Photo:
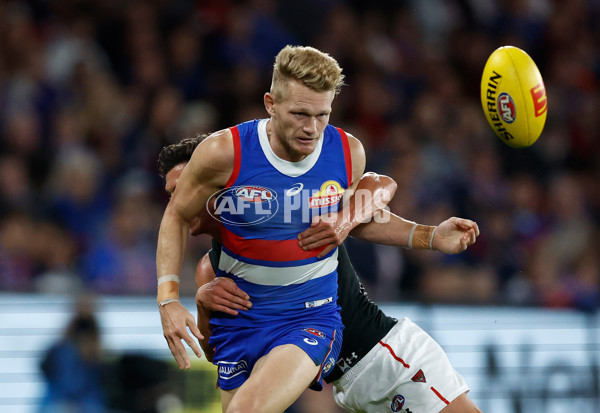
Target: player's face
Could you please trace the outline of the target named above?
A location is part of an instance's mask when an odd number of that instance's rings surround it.
[[[174,167],[166,174],[165,179],[165,191],[171,196],[175,190],[177,182],[183,170],[187,164],[187,162],[178,164]]]
[[[299,161],[314,151],[321,136],[329,121],[332,103],[335,96],[334,91],[322,92],[314,91],[297,80],[288,81],[282,100],[276,102],[272,99],[272,95],[267,94],[265,98],[267,109],[271,116],[271,120],[267,128],[271,145],[275,153],[283,159],[291,161]]]
[[[171,196],[176,188],[177,182],[183,170],[187,164],[187,161],[179,164],[174,167],[166,174],[165,179],[165,191]],[[199,232],[201,221],[198,216],[190,222],[190,232],[193,236]]]

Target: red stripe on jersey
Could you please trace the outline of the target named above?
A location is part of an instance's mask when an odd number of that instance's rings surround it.
[[[444,398],[434,387],[431,387],[431,389],[444,403],[448,405],[449,403],[449,401]]]
[[[237,125],[233,127],[229,128],[232,134],[233,139],[234,153],[234,168],[231,175],[229,179],[225,185],[225,189],[231,187],[236,180],[239,174],[241,165],[241,146],[239,132]]]
[[[341,136],[344,152],[345,163],[346,167],[348,187],[352,184],[352,162],[351,153],[349,145],[348,137],[344,130],[340,128],[336,128]]]
[[[326,246],[319,247],[313,250],[305,251],[298,245],[298,239],[284,240],[246,239],[230,231],[222,225],[221,232],[223,245],[229,250],[246,258],[258,260],[280,262],[301,260],[316,257]]]
[[[379,345],[380,344],[389,350],[393,358],[400,362],[405,368],[410,368],[410,365],[409,365],[402,359],[396,355],[391,347],[387,344],[381,341],[379,341]]]

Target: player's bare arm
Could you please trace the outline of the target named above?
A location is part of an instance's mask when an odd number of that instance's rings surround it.
[[[372,173],[364,174],[366,159],[364,149],[361,142],[348,133],[349,144],[352,158],[352,182],[350,186],[344,193],[343,206],[341,212],[325,217],[316,217],[312,222],[311,227],[299,234],[299,244],[305,251],[328,245],[317,257],[321,258],[343,242],[353,228],[372,217],[377,211],[385,207],[395,192],[397,185],[391,178]]]
[[[199,347],[188,333],[187,328],[201,341],[202,336],[192,315],[180,304],[178,286],[183,259],[191,223],[197,218],[211,195],[218,191],[228,180],[233,170],[234,156],[232,137],[229,129],[215,133],[197,146],[190,161],[179,178],[176,188],[170,201],[165,210],[159,232],[157,247],[158,303],[164,335],[170,349],[180,368],[190,368],[190,362],[185,347],[180,340],[184,340],[197,356],[202,356]]]
[[[354,193],[345,204],[336,218],[329,227],[322,224],[323,228],[310,227],[299,235],[300,244],[304,249],[309,250],[328,244],[340,245],[344,240],[350,230],[363,223],[370,220],[378,211],[385,208],[394,195],[397,188],[396,182],[390,177],[372,172],[366,172],[361,178]]]
[[[239,310],[245,311],[252,307],[249,295],[238,287],[232,279],[227,277],[216,277],[213,269],[210,263],[209,255],[207,253],[199,263],[196,270],[196,279],[198,287],[196,295],[196,304],[209,312],[214,311],[220,311],[234,316],[238,315]]]
[[[432,249],[447,254],[456,254],[464,251],[475,242],[480,233],[477,223],[468,219],[452,217],[444,221],[435,227],[422,225],[402,218],[386,210],[380,210],[373,221],[358,226],[351,231],[350,235],[357,238],[380,244],[419,249]]]
[[[248,310],[252,305],[249,295],[239,288],[232,279],[225,277],[216,277],[210,261],[209,255],[205,254],[199,262],[196,269],[196,280],[198,287],[196,295],[196,304],[198,312],[198,326],[204,338],[200,340],[201,346],[208,360],[212,362],[213,348],[209,346],[208,341],[211,333],[210,322],[211,312],[216,311],[220,311],[237,317],[239,310]]]

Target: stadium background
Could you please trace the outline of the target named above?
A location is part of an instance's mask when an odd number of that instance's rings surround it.
[[[473,312],[494,308],[500,313],[533,307],[552,315],[557,308],[582,319],[581,334],[590,338],[577,350],[593,359],[599,351],[597,311],[600,300],[600,256],[598,252],[600,208],[599,74],[600,70],[600,2],[545,0],[483,2],[473,0],[355,1],[330,0],[295,2],[268,0],[242,1],[115,1],[37,0],[0,2],[0,292],[0,341],[25,340],[23,326],[9,323],[15,316],[40,311],[41,304],[56,305],[60,314],[69,314],[71,299],[82,293],[97,294],[100,304],[112,299],[148,303],[155,291],[155,244],[161,213],[168,199],[155,169],[159,149],[197,131],[209,132],[252,118],[265,117],[262,98],[270,83],[270,68],[275,54],[287,43],[312,45],[333,55],[343,66],[347,85],[334,103],[332,122],[359,137],[367,149],[367,169],[391,175],[399,185],[390,209],[404,217],[431,225],[453,215],[477,220],[482,233],[476,244],[463,254],[450,256],[347,241],[355,265],[373,300],[390,305],[409,304],[426,312],[440,305],[469,305]],[[548,90],[548,120],[540,140],[529,149],[517,150],[504,146],[487,126],[479,102],[480,76],[489,53],[506,43],[525,49],[538,64]],[[209,246],[208,238],[197,237],[188,248],[182,296],[194,297],[193,265]],[[66,321],[59,317],[44,325],[47,339],[59,337]],[[598,397],[598,363],[592,370],[593,392],[584,397]],[[5,384],[19,379],[6,366],[0,379]],[[7,360],[12,358],[9,348],[0,347]],[[161,341],[158,312],[154,320]]]

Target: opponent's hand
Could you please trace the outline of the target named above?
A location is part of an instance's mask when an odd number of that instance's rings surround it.
[[[456,254],[464,251],[475,242],[480,233],[479,228],[476,222],[464,218],[451,217],[438,225],[432,244],[433,249],[448,254]]]
[[[252,306],[249,295],[239,288],[232,279],[225,277],[218,277],[213,280],[203,285],[197,290],[196,297],[196,304],[205,308],[211,311],[218,311],[235,316],[239,315],[238,310],[248,311]]]
[[[336,247],[342,244],[353,227],[345,221],[340,214],[334,213],[313,217],[310,227],[298,235],[299,245],[304,250],[312,250],[318,248],[324,247],[321,252],[316,256],[320,259],[325,256]]]
[[[183,339],[200,359],[202,352],[194,339],[188,334],[187,329],[200,341],[204,338],[200,331],[192,314],[183,307],[179,301],[176,301],[159,307],[159,309],[164,336],[168,344],[170,350],[180,369],[189,369],[191,365],[186,349],[182,342]]]

